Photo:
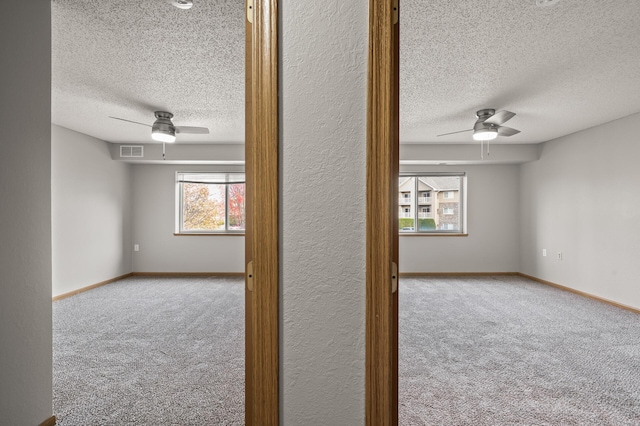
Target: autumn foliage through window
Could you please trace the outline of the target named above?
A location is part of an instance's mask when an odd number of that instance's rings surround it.
[[[207,233],[230,232],[242,232],[245,228],[245,191],[244,174],[236,173],[177,173],[179,208],[178,233]]]

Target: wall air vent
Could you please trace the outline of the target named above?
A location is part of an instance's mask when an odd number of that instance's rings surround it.
[[[120,148],[120,157],[127,158],[142,158],[143,156],[143,146],[127,146],[121,145]]]

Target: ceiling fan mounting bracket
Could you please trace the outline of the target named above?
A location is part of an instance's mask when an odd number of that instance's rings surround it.
[[[173,118],[173,114],[168,112],[160,111],[155,111],[155,117],[158,119],[167,119],[169,120]]]
[[[476,115],[478,119],[483,121],[487,119],[495,114],[495,109],[482,109],[477,111]]]

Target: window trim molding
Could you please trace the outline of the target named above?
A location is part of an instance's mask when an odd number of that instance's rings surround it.
[[[203,232],[199,233],[175,233],[172,235],[177,236],[229,236],[234,237],[239,236],[243,237],[246,235],[244,231],[242,232],[232,232],[234,233],[227,232],[223,232],[213,233],[209,232],[207,233]]]
[[[470,235],[467,233],[452,233],[448,232],[430,233],[404,232],[406,233],[399,233],[399,237],[467,237]]]

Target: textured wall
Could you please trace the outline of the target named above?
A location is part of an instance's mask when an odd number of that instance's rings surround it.
[[[3,3],[0,15],[0,43],[2,96],[0,100],[0,126],[2,133],[0,146],[0,423],[15,426],[30,426],[39,424],[52,415],[51,322],[51,260],[50,119],[51,115],[50,88],[50,0]]]
[[[244,167],[188,165],[133,165],[133,244],[139,244],[140,252],[133,252],[133,272],[244,272],[244,236],[175,236],[176,195],[175,188],[176,171],[243,171]]]
[[[640,146],[637,135],[640,124],[640,113],[545,143],[540,160],[522,166],[521,187],[521,209],[522,215],[521,260],[522,272],[531,275],[640,309],[640,288],[637,283],[640,272],[640,237],[636,228],[640,222],[640,202],[638,194]],[[556,252],[562,252],[562,261],[556,259]],[[542,249],[547,249],[548,257],[542,257]]]
[[[282,422],[291,425],[358,425],[364,423],[365,289],[365,129],[368,2],[361,0],[351,2],[331,0],[323,2],[282,1],[282,121],[282,245],[281,364]]]
[[[52,212],[53,296],[65,293],[131,272],[131,165],[112,161],[107,142],[55,125],[52,128],[52,168],[51,172]]]
[[[520,204],[519,195],[519,165],[478,165],[476,166],[452,166],[448,167],[422,166],[403,167],[402,172],[433,171],[467,172],[467,237],[426,237],[400,236],[399,267],[401,272],[519,272],[519,240]],[[495,147],[496,152],[501,147]]]

